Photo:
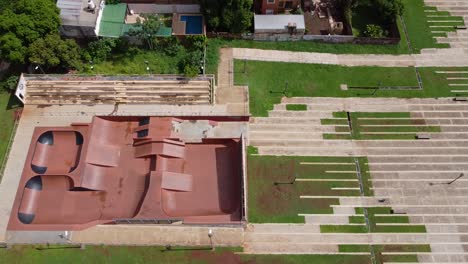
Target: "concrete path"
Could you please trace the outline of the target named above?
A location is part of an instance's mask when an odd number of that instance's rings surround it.
[[[299,52],[272,50],[249,49],[241,48],[232,48],[233,59],[265,61],[299,63],[316,64],[323,64],[349,66],[370,66],[393,67],[406,67],[410,66],[425,67],[449,67],[464,66],[468,65],[468,52],[463,49],[432,49],[424,50],[421,54],[405,55],[359,55],[339,54],[308,52]]]
[[[242,227],[235,228],[223,227],[176,226],[138,225],[100,225],[81,231],[75,231],[71,234],[71,243],[99,244],[118,245],[171,245],[194,246],[210,246],[210,239],[208,234],[210,228],[213,232],[212,241],[215,246],[239,246],[242,244],[244,235]]]

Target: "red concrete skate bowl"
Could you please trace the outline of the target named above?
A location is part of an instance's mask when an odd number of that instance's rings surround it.
[[[231,215],[230,219],[235,221],[238,214],[230,215],[238,211],[240,206],[240,169],[239,165],[241,157],[241,148],[238,141],[220,139],[222,140],[206,140],[201,144],[190,144],[186,145],[187,155],[192,158],[186,160],[184,169],[190,173],[192,180],[189,192],[183,188],[177,189],[177,187],[165,188],[166,177],[174,179],[174,175],[162,176],[163,183],[162,202],[164,211],[167,215],[175,217],[186,216],[211,216]],[[184,185],[182,177],[178,179],[180,185]],[[213,162],[205,162],[210,159]]]
[[[100,211],[98,207],[89,207],[89,203],[101,204],[99,192],[88,190],[81,188],[73,188],[73,180],[67,176],[34,176],[26,182],[18,211],[18,218],[21,223],[29,225],[32,224],[44,224],[48,225],[53,224],[79,224],[98,219],[100,215]]]
[[[184,142],[176,129],[185,119],[170,117],[128,117],[96,116],[91,123],[75,123],[68,127],[41,127],[35,129],[19,185],[9,223],[8,230],[80,230],[99,224],[109,224],[160,220],[193,224],[239,224],[242,220],[242,144],[240,138],[205,138],[195,142]]]
[[[38,174],[62,174],[72,172],[77,167],[81,151],[81,147],[83,144],[83,137],[81,133],[77,131],[46,131],[39,136],[36,143],[31,165],[31,169]]]

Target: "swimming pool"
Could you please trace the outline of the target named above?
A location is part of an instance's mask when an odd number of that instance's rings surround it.
[[[202,34],[203,32],[203,20],[202,16],[185,15],[180,17],[180,20],[186,22],[185,33],[186,34]]]

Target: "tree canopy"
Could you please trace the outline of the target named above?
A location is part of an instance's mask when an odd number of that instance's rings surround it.
[[[233,33],[243,33],[251,26],[253,13],[252,8],[252,0],[200,0],[201,9],[204,16],[210,29],[220,31],[227,31]]]
[[[52,33],[57,34],[60,25],[59,10],[56,6],[54,0],[18,0],[4,8],[0,13],[0,56],[7,61],[15,63],[25,63],[28,51],[30,45],[40,38]]]
[[[157,41],[156,37],[159,30],[162,24],[157,15],[151,14],[141,14],[140,16],[144,19],[137,18],[137,24],[136,28],[130,30],[129,34],[136,36],[150,49],[154,49],[156,47]]]
[[[59,67],[67,69],[71,68],[76,69],[81,65],[79,47],[74,40],[68,39],[64,40],[57,34],[50,34],[43,38],[36,40],[31,46],[29,50],[29,61],[32,63],[36,63],[42,65],[47,68]]]

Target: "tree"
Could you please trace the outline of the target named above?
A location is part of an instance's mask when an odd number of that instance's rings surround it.
[[[113,51],[117,46],[118,42],[118,39],[110,38],[105,38],[95,41],[89,43],[84,55],[87,61],[91,60],[97,63],[101,62],[106,60],[108,56],[110,56]]]
[[[200,0],[201,10],[210,28],[216,30],[228,31],[234,33],[244,33],[251,25],[253,13],[252,10],[252,0]]]
[[[79,47],[74,40],[68,39],[64,40],[57,34],[48,34],[45,38],[41,39],[37,39],[29,48],[29,61],[32,63],[36,63],[41,65],[47,68],[53,68],[58,67],[66,69],[72,68],[77,70],[81,64],[80,58]]]
[[[54,0],[18,0],[3,9],[0,15],[0,53],[2,58],[8,62],[19,63],[25,63],[28,52],[27,49],[33,42],[42,37],[52,33],[57,33],[60,25],[59,10],[56,6]]]
[[[143,14],[139,15],[144,19],[137,18],[136,28],[132,28],[129,32],[130,36],[131,35],[137,36],[142,42],[146,44],[149,49],[155,49],[157,42],[156,37],[162,23],[157,15],[151,14]]]
[[[186,54],[186,56],[179,63],[179,70],[184,73],[184,75],[192,77],[199,73],[199,71],[201,67],[202,62],[203,54],[200,50],[196,50]]]
[[[10,92],[16,89],[16,88],[18,81],[19,77],[15,75],[11,75],[2,82],[1,83],[2,88],[7,91]]]
[[[404,10],[404,6],[401,0],[375,0],[374,4],[377,8],[380,14],[388,21],[395,21],[396,16],[400,16],[403,14]]]

